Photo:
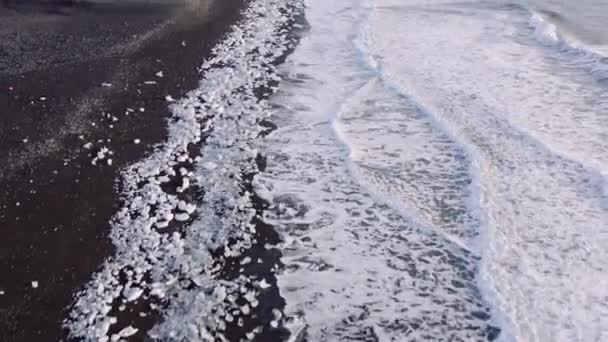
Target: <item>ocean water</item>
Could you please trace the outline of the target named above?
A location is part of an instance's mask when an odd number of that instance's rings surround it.
[[[265,217],[282,233],[285,269],[278,278],[295,341],[433,341],[608,341],[608,95],[607,4],[599,1],[540,0],[527,2],[422,0],[308,0],[301,42],[280,70],[283,81],[276,96],[271,99],[272,117],[279,128],[259,145],[268,157],[268,169],[257,178],[257,189],[274,205]]]
[[[588,44],[599,45],[608,44],[608,6],[608,2],[600,0],[582,0],[578,1],[558,0],[525,0],[520,3],[526,8],[541,12],[547,15],[566,32],[570,33]]]

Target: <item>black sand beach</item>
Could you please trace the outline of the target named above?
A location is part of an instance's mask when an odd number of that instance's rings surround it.
[[[109,221],[118,204],[118,170],[123,166],[146,155],[165,136],[165,120],[168,114],[166,96],[177,98],[195,87],[200,77],[197,68],[212,46],[238,18],[243,0],[208,1],[202,0],[176,4],[121,2],[83,3],[73,6],[51,6],[47,3],[22,3],[0,8],[0,227],[0,341],[56,341],[64,339],[61,322],[76,290],[89,280],[92,273],[112,251],[108,238]],[[103,146],[114,153],[92,165],[94,157]]]

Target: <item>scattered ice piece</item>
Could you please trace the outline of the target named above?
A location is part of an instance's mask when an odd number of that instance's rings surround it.
[[[4,295],[5,293],[5,291],[1,290],[0,291],[0,295]]]
[[[144,84],[149,85],[155,85],[158,83],[155,81],[144,81]]]
[[[189,177],[183,177],[182,180],[182,186],[181,186],[177,188],[177,192],[181,192],[180,193],[184,191],[190,187],[190,181]]]
[[[274,320],[270,322],[271,327],[276,329],[278,326],[278,321]]]
[[[128,337],[135,335],[139,330],[138,329],[131,326],[127,326],[129,327],[126,327],[116,334],[112,335],[111,340],[112,342],[116,342],[120,340],[121,338]]]
[[[22,141],[24,142],[22,143],[27,143],[29,141],[28,138],[24,138]]]
[[[259,287],[263,289],[269,288],[271,285],[267,282],[265,278],[263,279],[261,279],[263,280],[259,282]]]
[[[164,77],[163,71],[160,71],[156,73],[155,76],[159,77],[160,78]]]
[[[123,295],[125,299],[127,302],[131,302],[136,300],[142,295],[144,291],[142,288],[136,287],[128,287],[123,290]]]
[[[252,259],[249,257],[245,257],[240,263],[241,265],[245,265],[251,263]]]
[[[141,112],[145,112],[145,108],[144,107],[140,107],[139,110]]]
[[[169,221],[159,221],[157,222],[156,223],[156,227],[160,229],[165,228],[169,226]]]
[[[90,149],[94,146],[93,145],[91,142],[89,142],[85,144],[83,146],[84,149]]]
[[[165,98],[166,101],[169,102],[173,102],[176,100],[170,95],[166,95]]]
[[[101,83],[101,86],[104,87],[110,87],[113,85],[110,83]]]
[[[182,41],[181,44],[184,48],[187,44],[186,43],[186,42],[187,41]]]
[[[96,155],[91,162],[92,165],[97,165],[97,162],[106,158],[106,155],[113,155],[113,152],[108,149],[108,148],[104,146],[98,151]],[[112,162],[111,161],[107,164],[110,165],[111,165]]]
[[[110,167],[112,165],[113,161],[111,158],[109,159],[107,159],[107,163]]]
[[[46,101],[47,97],[40,97],[41,102],[42,101]]]
[[[133,142],[134,144],[138,144],[142,141],[139,139],[134,139]]]
[[[196,205],[187,203],[184,201],[179,201],[177,207],[180,211],[183,211],[190,215],[191,214],[196,210]]]
[[[38,281],[32,281],[31,283],[31,287],[35,289],[39,287],[39,285]]]
[[[189,218],[190,217],[189,214],[185,213],[179,213],[175,215],[175,220],[180,222],[187,221]]]

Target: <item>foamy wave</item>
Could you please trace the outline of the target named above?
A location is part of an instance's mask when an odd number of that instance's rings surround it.
[[[530,20],[530,27],[534,29],[534,33],[536,37],[541,43],[549,45],[554,45],[558,44],[562,41],[558,33],[556,25],[552,23],[547,20],[541,15],[537,13],[533,13]]]
[[[535,37],[544,45],[556,46],[568,50],[575,50],[595,55],[599,58],[604,58],[608,57],[608,46],[588,44],[560,29],[557,24],[553,22],[541,13],[532,11],[531,14],[529,25],[534,31]]]
[[[536,40],[545,46],[559,49],[559,51],[568,62],[580,68],[585,69],[597,79],[603,82],[608,81],[608,46],[597,45],[593,45],[585,43],[573,36],[562,30],[554,23],[542,14],[535,12],[531,12],[531,17],[529,23],[530,28],[533,29]]]

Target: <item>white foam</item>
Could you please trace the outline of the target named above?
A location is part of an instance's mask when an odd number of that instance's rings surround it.
[[[534,30],[534,34],[538,41],[546,45],[558,47],[565,49],[576,50],[595,56],[598,59],[608,57],[608,47],[603,45],[596,45],[585,43],[573,35],[562,29],[562,30],[554,23],[544,15],[534,11],[530,11],[530,17],[529,26]]]
[[[488,310],[475,285],[476,261],[466,242],[474,238],[473,221],[462,209],[468,199],[466,172],[459,170],[468,163],[456,144],[434,127],[427,116],[398,94],[385,87],[375,73],[365,65],[357,47],[356,38],[370,8],[361,2],[309,0],[306,15],[311,28],[282,69],[285,79],[272,103],[275,108],[272,119],[279,127],[261,148],[268,156],[268,169],[257,178],[256,190],[272,203],[273,207],[264,217],[282,233],[285,270],[278,278],[279,289],[286,300],[286,311],[293,342],[304,337],[312,341],[375,340],[390,341],[444,339],[479,340],[496,333],[487,320]],[[429,175],[424,175],[423,158],[427,158]],[[453,211],[453,215],[440,216],[442,210]],[[432,178],[438,178],[438,184],[432,184]]]
[[[530,25],[534,30],[536,36],[539,41],[551,45],[555,45],[561,42],[560,34],[559,36],[556,25],[552,23],[547,20],[541,15],[537,13],[532,13],[530,21]]]
[[[494,298],[497,309],[505,314],[509,337],[523,341],[592,341],[608,339],[607,275],[603,262],[608,256],[605,246],[608,241],[608,212],[606,208],[606,177],[608,170],[607,126],[602,123],[608,104],[603,85],[597,83],[578,62],[569,64],[526,38],[523,24],[527,19],[518,12],[468,12],[465,18],[460,13],[435,11],[431,17],[423,11],[389,11],[381,7],[395,1],[377,0],[379,6],[370,20],[367,44],[379,63],[379,71],[396,89],[412,98],[470,151],[476,172],[473,177],[479,189],[479,204],[484,241],[481,285],[486,285],[486,298]],[[554,28],[538,22],[538,32],[553,38]],[[401,34],[416,31],[416,35]]]

